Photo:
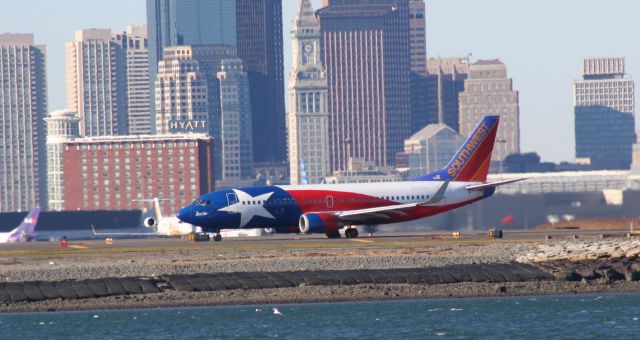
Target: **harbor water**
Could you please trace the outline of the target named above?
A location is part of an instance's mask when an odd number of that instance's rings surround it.
[[[85,339],[89,338],[116,339],[236,338],[247,339],[275,338],[280,339],[349,339],[382,338],[386,339],[443,338],[475,339],[480,338],[532,339],[551,338],[616,338],[627,339],[640,337],[640,294],[546,296],[524,297],[411,300],[374,302],[234,306],[195,308],[176,308],[67,312],[0,314],[0,338],[15,339]]]

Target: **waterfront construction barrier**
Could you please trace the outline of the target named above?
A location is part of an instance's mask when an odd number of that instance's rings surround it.
[[[248,272],[178,275],[171,275],[154,278],[110,278],[87,280],[72,280],[52,282],[43,281],[29,282],[12,282],[0,283],[0,301],[14,302],[19,301],[40,301],[50,299],[80,299],[110,296],[154,293],[169,291],[201,292],[240,289],[259,289],[313,286],[372,284],[444,284],[466,282],[482,282],[495,283],[552,280],[553,276],[531,265],[516,263],[507,264],[488,264],[460,265],[440,267],[373,270],[313,271],[279,272]]]

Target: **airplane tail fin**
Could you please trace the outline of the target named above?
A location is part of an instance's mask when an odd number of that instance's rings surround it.
[[[471,182],[485,182],[487,177],[490,165],[492,152],[495,142],[499,121],[499,116],[485,116],[479,123],[471,134],[458,150],[446,167],[442,169],[415,179],[417,181],[448,181]]]
[[[160,206],[159,201],[159,197],[158,199],[157,197],[153,199],[154,203],[154,208],[156,216],[157,221],[159,221],[163,218],[162,215]]]
[[[28,239],[36,236],[35,230],[37,222],[40,212],[40,207],[35,207],[37,208],[32,209],[19,225],[14,229],[10,233],[10,241],[19,242],[26,238]]]
[[[139,202],[153,202],[154,204],[154,210],[156,217],[158,221],[163,218],[161,211],[160,205],[160,201],[170,200],[172,199],[167,199],[155,197],[154,198],[146,199],[135,199],[132,201]]]

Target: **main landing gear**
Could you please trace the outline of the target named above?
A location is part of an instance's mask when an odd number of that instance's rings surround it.
[[[219,230],[214,236],[213,239],[216,242],[220,242],[222,239],[222,237]]]
[[[358,229],[354,227],[349,227],[345,230],[345,234],[346,238],[357,238],[358,236]]]

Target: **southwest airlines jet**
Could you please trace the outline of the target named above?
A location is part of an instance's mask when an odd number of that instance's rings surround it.
[[[221,241],[220,230],[243,228],[272,228],[280,232],[325,233],[330,238],[340,238],[340,229],[345,228],[344,235],[350,239],[359,236],[355,225],[377,225],[409,221],[431,216],[461,207],[491,196],[497,186],[514,182],[522,179],[486,183],[487,176],[499,122],[499,116],[485,116],[445,168],[410,181],[387,183],[330,184],[291,186],[272,186],[250,187],[218,191],[206,194],[178,212],[177,217],[184,222],[201,227],[203,231],[216,233],[214,241]]]
[[[19,226],[12,230],[8,232],[0,233],[0,243],[17,243],[34,239],[38,235],[35,233],[35,229],[40,212],[40,208],[36,207],[28,213],[28,214]]]

